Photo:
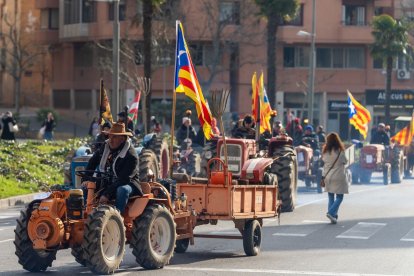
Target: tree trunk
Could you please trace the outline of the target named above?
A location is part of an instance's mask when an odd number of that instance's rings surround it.
[[[144,43],[143,47],[144,61],[144,77],[151,79],[151,66],[152,32],[152,25],[153,7],[152,0],[143,0],[143,33]],[[151,110],[151,91],[145,98],[144,96],[146,108],[146,124],[147,128],[150,124]],[[147,133],[148,129],[145,129],[144,132]]]
[[[279,16],[275,15],[268,17],[267,32],[267,76],[268,80],[267,87],[267,94],[269,98],[270,105],[274,108],[275,107],[276,89],[276,36],[278,25]]]
[[[14,85],[15,103],[15,107],[16,113],[19,113],[20,109],[20,92],[21,82],[21,78],[16,78],[18,79],[14,79]]]
[[[392,76],[393,58],[391,57],[387,57],[386,66],[386,79],[385,100],[385,124],[390,124],[390,104],[391,88]]]
[[[239,92],[237,84],[239,83],[239,73],[238,75],[239,69],[239,48],[238,44],[234,43],[230,45],[230,53],[231,51],[230,58],[230,64],[229,68],[230,68],[229,74],[230,84],[230,112],[234,112],[238,110],[239,100]]]

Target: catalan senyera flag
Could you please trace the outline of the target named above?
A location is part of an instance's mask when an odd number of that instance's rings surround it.
[[[414,111],[413,111],[411,120],[409,125],[402,129],[392,137],[391,136],[391,141],[395,142],[403,146],[409,146],[411,143],[413,138],[414,132]]]
[[[101,78],[100,85],[100,101],[99,120],[99,124],[102,125],[105,123],[105,120],[109,121],[111,124],[113,121],[113,119],[110,108],[110,105],[105,88],[104,87],[104,83],[102,79]]]
[[[183,93],[193,100],[196,106],[197,115],[204,133],[206,139],[210,140],[213,135],[211,126],[212,122],[212,117],[209,106],[203,95],[191,58],[184,36],[183,27],[180,21],[176,21],[176,56],[175,79],[175,93]]]
[[[267,130],[267,131],[271,131],[270,119],[271,117],[272,111],[268,97],[265,89],[263,73],[262,73],[259,80],[259,88],[260,108],[260,134],[261,134]]]
[[[256,121],[258,116],[257,115],[259,108],[259,92],[257,78],[256,73],[255,71],[252,77],[252,115],[255,121]]]
[[[354,126],[360,133],[362,136],[363,134],[364,139],[366,139],[368,130],[368,124],[371,120],[371,116],[369,111],[356,100],[355,99],[350,92],[347,89],[348,97],[349,119],[350,124]]]
[[[135,98],[130,106],[129,110],[128,111],[128,116],[133,122],[135,126],[137,124],[138,114],[139,104],[141,93],[141,91],[137,91]]]

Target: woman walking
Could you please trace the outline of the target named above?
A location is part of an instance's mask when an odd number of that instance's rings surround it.
[[[348,162],[344,152],[344,146],[340,138],[337,133],[330,133],[326,138],[326,142],[323,149],[322,159],[324,163],[323,176],[325,183],[325,189],[328,194],[329,199],[328,206],[328,211],[326,215],[328,217],[332,224],[336,224],[338,219],[338,209],[343,200],[344,194],[348,194],[348,185],[345,173],[345,164]]]
[[[47,113],[47,117],[44,122],[43,121],[42,127],[45,126],[44,137],[42,137],[46,140],[53,140],[53,131],[56,125],[55,122],[52,112]]]

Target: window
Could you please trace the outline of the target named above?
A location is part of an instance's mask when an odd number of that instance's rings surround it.
[[[89,90],[76,90],[74,91],[75,103],[75,109],[78,110],[91,110],[92,108],[92,92]]]
[[[373,68],[376,69],[383,69],[383,60],[381,59],[373,59]]]
[[[82,7],[82,23],[86,23],[95,22],[96,20],[96,2],[91,0],[83,0]]]
[[[224,2],[220,2],[219,11],[220,9],[220,23],[231,24],[239,25],[240,23],[240,3],[236,1],[222,1]]]
[[[42,9],[41,12],[40,25],[41,29],[58,29],[59,25],[59,10],[57,9]]]
[[[64,0],[64,23],[65,25],[72,24],[80,23],[80,10],[81,0]]]
[[[70,90],[53,90],[53,107],[56,108],[66,109],[70,109],[70,105],[71,101],[70,96]]]
[[[158,9],[158,12],[154,14],[154,19],[157,20],[172,20],[176,18],[180,8],[180,1],[178,0],[167,0],[162,3]]]
[[[74,66],[77,67],[89,67],[93,66],[93,48],[89,45],[85,43],[75,43],[74,46]]]
[[[338,48],[332,48],[320,47],[316,49],[316,68],[365,68],[365,49],[362,47]],[[284,47],[284,67],[309,67],[310,47]]]
[[[193,44],[189,45],[191,57],[194,65],[197,66],[209,66],[214,65],[216,61],[215,58],[214,48],[212,44],[193,43],[195,44]],[[218,57],[219,61],[216,63],[220,64],[220,62],[221,56]]]
[[[203,49],[202,44],[190,44],[189,47],[190,53],[194,66],[199,66],[203,65]]]
[[[126,20],[126,7],[125,0],[120,0],[119,3],[119,20],[122,21]],[[108,14],[108,19],[111,21],[115,20],[114,19],[114,3],[109,3]],[[136,1],[139,2],[141,1]]]
[[[366,25],[365,18],[365,6],[345,5],[343,5],[342,13],[342,20],[344,25],[361,26],[362,26]]]
[[[0,53],[0,60],[1,58],[0,63],[1,68],[3,71],[6,67],[7,63],[6,56],[7,58],[7,50],[5,48],[1,48]]]
[[[144,62],[143,47],[143,43],[137,42],[134,47],[134,63],[137,65],[142,65]]]
[[[303,26],[303,18],[304,4],[301,4],[299,7],[299,8],[295,17],[288,21],[283,19],[281,23],[281,25],[283,25],[288,26],[286,25],[295,26]]]

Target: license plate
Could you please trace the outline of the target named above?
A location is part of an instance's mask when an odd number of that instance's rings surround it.
[[[236,172],[238,172],[239,168],[239,166],[234,164],[229,164],[228,167],[229,171]]]
[[[373,163],[373,156],[371,155],[367,155],[366,158],[366,163],[370,164]]]

